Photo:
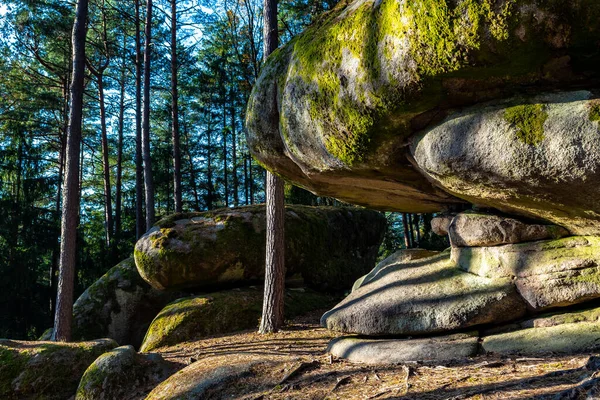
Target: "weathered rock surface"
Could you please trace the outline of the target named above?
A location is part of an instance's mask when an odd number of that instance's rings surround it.
[[[322,325],[333,330],[368,335],[406,335],[423,334],[455,330],[493,322],[498,323],[521,317],[525,312],[525,305],[509,278],[490,279],[461,271],[451,260],[447,251],[437,256],[403,263],[391,264],[381,269],[375,278],[368,284],[357,289],[331,310],[324,314],[321,320]]]
[[[357,0],[343,2],[300,35],[272,55],[261,72],[250,99],[247,112],[248,142],[254,156],[269,168],[314,192],[379,209],[416,212],[440,211],[449,203],[459,201],[438,190],[419,174],[411,163],[407,145],[409,136],[444,117],[446,109],[514,95],[530,83],[539,88],[565,88],[575,84],[596,82],[598,78],[597,32],[600,27],[600,5],[592,0],[560,1],[547,3],[530,0],[502,0],[494,3],[465,1],[447,2],[382,0]],[[532,186],[522,183],[527,191]]]
[[[380,262],[368,274],[363,276],[356,280],[352,288],[352,292],[356,290],[360,287],[365,285],[372,281],[382,269],[391,264],[406,262],[431,257],[439,254],[439,252],[430,250],[414,248],[415,249],[402,249],[397,251]]]
[[[448,234],[449,227],[452,221],[455,216],[454,214],[440,214],[431,219],[431,226],[432,230],[436,235],[441,236],[447,236]]]
[[[212,335],[228,333],[257,327],[262,313],[263,288],[249,288],[217,292],[201,296],[182,298],[168,305],[158,314],[150,326],[142,344],[141,351],[150,351],[156,348],[193,340]],[[285,309],[286,317],[290,318],[314,310],[326,308],[333,304],[333,298],[325,295],[310,291],[288,289],[285,296]]]
[[[137,354],[133,346],[123,346],[114,349],[100,356],[88,367],[80,381],[75,400],[106,400],[134,398],[149,392],[155,386],[174,372],[173,367],[158,354]]]
[[[98,356],[118,346],[114,340],[106,339],[75,343],[37,342],[0,339],[0,398],[9,400],[50,399],[62,400],[70,398],[75,394],[80,379],[86,369]]]
[[[180,293],[172,293],[156,290],[140,277],[132,257],[123,261],[111,269],[97,281],[88,288],[75,302],[73,312],[73,337],[77,340],[88,340],[103,337],[114,339],[119,344],[130,344],[137,348],[141,343],[150,323],[159,311],[167,304],[181,295]]]
[[[257,359],[249,362],[234,362],[229,365],[214,368],[207,367],[203,362],[196,362],[174,374],[155,388],[146,398],[146,400],[195,400],[199,399],[208,400],[221,400],[232,398],[227,391],[232,388],[239,390],[240,386],[244,388],[244,393],[251,397],[253,393],[256,397],[263,392],[276,386],[281,377],[275,375],[273,371],[283,370],[286,364],[279,362],[271,362]]]
[[[541,310],[551,307],[566,306],[583,302],[600,297],[600,237],[584,236],[586,237],[571,237],[555,240],[533,242],[500,246],[486,247],[452,248],[452,259],[464,270],[477,275],[490,278],[513,278],[520,294],[526,301],[529,308],[535,310]]]
[[[264,276],[265,242],[265,206],[261,205],[219,210],[200,213],[176,214],[161,221],[137,242],[135,250],[135,262],[142,277],[154,287],[158,289],[188,287],[210,287],[213,291],[215,285],[229,283],[245,283],[262,280]],[[373,267],[386,225],[385,217],[377,212],[351,207],[328,207],[286,206],[286,268],[288,276],[299,273],[309,287],[320,290],[335,291],[347,289],[360,276],[366,273]]]
[[[493,246],[505,244],[510,244],[548,239],[557,239],[569,235],[569,232],[564,228],[554,225],[528,224],[517,219],[493,214],[477,212],[464,212],[458,214],[453,218],[448,230],[449,235],[452,246],[459,247],[470,247]]]
[[[332,340],[326,351],[337,357],[353,362],[358,362],[368,364],[392,364],[413,361],[429,361],[440,362],[461,359],[478,355],[478,335],[457,334],[456,335],[418,339],[372,339],[356,337],[341,337]]]
[[[600,124],[600,101],[597,95],[588,91],[572,92],[543,94],[532,98],[515,98],[496,103],[475,106],[453,115],[432,129],[425,130],[414,138],[411,148],[416,164],[440,187],[452,194],[473,203],[546,220],[567,228],[574,234],[600,234],[600,204],[597,200],[600,196]]]
[[[600,349],[600,327],[597,323],[583,322],[552,326],[526,329],[484,337],[482,344],[484,351],[499,354],[520,354],[533,355],[547,353],[566,353],[589,352]]]

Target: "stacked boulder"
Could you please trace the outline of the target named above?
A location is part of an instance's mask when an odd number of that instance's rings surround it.
[[[597,310],[571,312],[563,310],[560,316],[539,316],[525,322],[505,325],[509,322],[521,320],[528,315],[587,302],[600,297],[600,238],[592,236],[572,236],[562,227],[526,221],[496,213],[481,211],[468,211],[456,215],[444,226],[444,220],[433,220],[431,224],[448,233],[452,247],[446,251],[428,258],[407,261],[396,258],[380,264],[364,279],[357,281],[352,294],[323,316],[321,324],[333,330],[369,336],[400,336],[398,340],[363,339],[352,337],[336,339],[329,348],[333,354],[353,360],[369,362],[399,362],[411,359],[449,359],[478,354],[477,338],[483,338],[483,350],[500,353],[525,352],[529,353],[582,351],[598,346],[600,327],[596,326]],[[468,336],[454,333],[472,329]],[[445,334],[452,335],[433,338],[427,336]],[[407,336],[419,336],[423,338],[408,340]],[[553,341],[554,334],[562,337]]]

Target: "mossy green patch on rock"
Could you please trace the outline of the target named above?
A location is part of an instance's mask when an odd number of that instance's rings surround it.
[[[105,337],[113,339],[120,344],[130,344],[136,347],[140,345],[148,327],[154,316],[168,303],[181,295],[177,293],[169,293],[156,290],[143,280],[136,268],[133,256],[116,265],[89,287],[84,292],[75,302],[73,310],[73,339],[78,340],[89,340]]]
[[[137,267],[142,277],[157,289],[186,287],[205,288],[240,283],[260,282],[264,276],[265,242],[266,223],[264,205],[217,210],[187,215],[186,219],[175,219],[169,228],[160,228],[162,221],[138,241],[134,255]],[[286,269],[288,276],[300,273],[308,286],[319,290],[336,291],[348,289],[356,278],[372,269],[385,226],[385,218],[377,212],[351,207],[312,207],[295,205],[286,207],[285,237],[286,247]]]
[[[122,346],[101,355],[88,367],[80,381],[77,391],[76,400],[107,400],[131,398],[144,392],[148,393],[155,385],[166,378],[174,372],[173,367],[158,354],[137,354],[132,346]]]
[[[69,398],[75,394],[79,380],[88,366],[100,355],[118,346],[113,340],[105,339],[87,342],[71,343],[43,342],[30,342],[1,339],[0,344],[0,398],[10,400],[43,400],[60,400]]]
[[[158,348],[213,335],[233,332],[257,327],[262,311],[263,290],[248,288],[211,293],[206,295],[179,299],[165,307],[156,317],[147,332],[141,351],[149,351]],[[310,291],[289,289],[285,294],[285,312],[288,319],[316,309],[320,309],[333,304],[333,298],[329,296]]]
[[[592,121],[600,121],[600,100],[595,99],[597,100],[594,100],[590,101],[589,106],[589,119]]]
[[[548,116],[542,104],[533,104],[529,105],[520,105],[509,108],[505,110],[504,115],[505,120],[510,124],[516,127],[516,137],[522,142],[529,145],[537,145],[544,140],[544,124]]]

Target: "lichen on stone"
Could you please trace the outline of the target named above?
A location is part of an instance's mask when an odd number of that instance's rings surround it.
[[[589,102],[589,119],[592,121],[600,121],[600,99],[596,99]]]
[[[522,142],[522,143],[535,146],[540,144],[544,139],[544,124],[548,116],[544,105],[540,104],[525,104],[507,108],[504,113],[504,120],[516,128],[516,138]]]

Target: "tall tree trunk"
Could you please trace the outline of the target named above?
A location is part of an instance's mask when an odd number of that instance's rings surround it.
[[[248,158],[245,154],[241,154],[243,155],[244,165],[244,186],[245,204],[248,205],[249,203],[249,196],[248,167]]]
[[[285,247],[284,230],[284,221],[285,213],[283,180],[274,174],[267,172],[267,183],[266,194],[267,212],[266,263],[264,297],[261,323],[259,329],[260,333],[277,332],[281,327],[284,320],[284,279],[285,275],[284,252]],[[277,17],[277,0],[264,0],[264,52],[265,58],[277,48],[278,44]]]
[[[190,184],[194,198],[194,211],[200,211],[200,207],[199,196],[196,179],[196,174],[193,160],[190,149],[191,148],[190,144],[189,135],[187,129],[187,125],[184,117],[182,120],[183,127],[183,131],[186,145],[184,148],[188,159],[190,171]]]
[[[408,222],[407,213],[402,213],[402,221],[404,237],[405,248],[408,249],[412,246],[410,240]]]
[[[142,132],[142,151],[144,178],[146,213],[146,231],[152,227],[155,220],[154,191],[150,145],[150,122],[149,118],[150,110],[150,87],[151,41],[152,7],[152,0],[147,0],[145,35],[144,62],[144,78],[143,101]]]
[[[254,204],[254,180],[253,169],[254,171],[253,164],[253,160],[252,156],[248,153],[248,159],[249,165],[248,169],[249,179],[249,184],[250,200],[250,204]]]
[[[234,100],[233,91],[232,89],[231,98],[231,107],[230,111],[231,121],[231,128],[232,134],[231,138],[232,142],[232,166],[233,196],[234,206],[237,207],[239,206],[238,182],[237,169],[237,143],[235,121],[235,107]]]
[[[142,95],[141,91],[142,75],[141,33],[140,4],[140,0],[135,0],[135,46],[136,58],[135,62],[136,78],[136,93],[135,98],[136,108],[135,112],[136,116],[135,122],[136,130],[136,151],[135,155],[136,175],[136,198],[135,202],[136,216],[136,239],[138,239],[145,233],[145,219],[143,209],[143,194],[144,190],[143,175],[142,140],[142,110],[141,99]]]
[[[414,230],[416,234],[416,243],[415,247],[417,247],[419,246],[421,241],[420,230],[420,215],[418,214],[414,214],[413,217],[414,226]]]
[[[110,252],[112,241],[113,224],[112,207],[112,202],[110,178],[109,152],[108,143],[106,123],[106,117],[104,91],[103,75],[103,71],[98,71],[101,73],[97,74],[100,111],[101,135],[102,158],[103,174],[103,180],[105,207],[105,231],[106,249]]]
[[[207,153],[207,192],[206,205],[208,210],[213,209],[214,189],[213,179],[212,160],[212,133],[210,127],[207,131],[207,146],[208,150]]]
[[[123,58],[123,63],[121,67],[120,86],[119,108],[118,125],[117,161],[116,180],[115,205],[115,242],[113,245],[113,261],[117,261],[115,258],[117,254],[117,247],[122,235],[122,220],[121,216],[122,210],[122,181],[123,165],[124,125],[125,101],[125,87],[126,71],[125,58]],[[126,49],[127,37],[124,31],[123,42],[123,49]]]
[[[180,137],[179,128],[178,105],[178,80],[177,75],[178,71],[177,60],[177,37],[176,33],[177,23],[177,17],[176,0],[171,0],[171,81],[172,103],[172,130],[173,152],[174,182],[174,192],[175,212],[182,212],[181,164]]]
[[[408,215],[408,223],[409,233],[411,248],[414,248],[415,246],[415,240],[413,226],[412,219],[413,221],[412,215],[410,212]]]
[[[225,96],[223,99],[223,110],[222,108],[223,116],[223,138],[222,142],[223,162],[223,168],[224,190],[224,197],[225,207],[229,207],[229,198],[228,177],[227,144],[227,124],[226,119],[227,119],[225,103]]]
[[[81,141],[85,62],[85,43],[87,27],[86,22],[88,11],[88,0],[77,0],[76,13],[72,36],[73,54],[73,68],[71,88],[71,102],[66,152],[65,178],[63,194],[63,203],[61,227],[61,253],[59,267],[59,278],[53,338],[58,341],[70,341],[73,306],[73,293],[77,250],[76,246],[78,217],[80,193],[78,185],[79,169],[79,156]]]

